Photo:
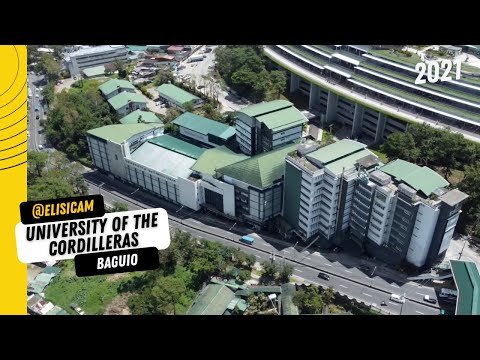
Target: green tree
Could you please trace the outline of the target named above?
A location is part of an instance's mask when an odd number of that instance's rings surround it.
[[[293,298],[293,303],[298,306],[302,314],[321,314],[323,310],[324,306],[323,300],[317,287],[313,286],[309,286],[296,292]]]
[[[251,272],[248,270],[241,270],[238,275],[238,279],[244,282],[250,279],[251,277]]]
[[[185,284],[181,279],[172,276],[168,276],[159,278],[158,282],[152,289],[152,296],[156,299],[158,312],[162,314],[176,314],[176,305],[180,298],[187,291]]]
[[[335,294],[334,290],[332,286],[329,287],[323,291],[322,296],[323,301],[325,305],[329,305],[333,303],[333,301],[335,298]]]
[[[250,254],[246,254],[245,259],[247,265],[249,269],[252,269],[255,263],[256,263],[256,259],[254,255]]]
[[[125,203],[117,201],[116,201],[111,205],[113,205],[112,210],[112,212],[121,212],[128,211],[128,205]]]
[[[173,71],[169,68],[165,68],[167,69],[160,69],[158,73],[155,77],[154,80],[154,85],[157,86],[168,83],[172,83],[174,82],[174,78]]]
[[[382,151],[391,159],[402,159],[408,161],[414,161],[418,158],[419,154],[419,150],[416,148],[415,143],[413,136],[409,133],[402,133],[398,132],[390,135],[382,146]]]
[[[275,261],[264,261],[262,264],[263,271],[260,280],[261,283],[268,285],[274,283],[278,272],[279,270],[277,265]]]
[[[467,233],[471,232],[476,235],[480,235],[480,231],[478,229],[478,219],[480,212],[480,162],[473,163],[475,164],[465,166],[464,178],[459,185],[459,189],[469,195],[462,209],[462,215],[460,218],[460,224],[462,229]]]
[[[27,45],[27,64],[31,65],[30,64],[38,62],[40,57],[40,53],[38,51],[39,46],[37,45]]]
[[[280,98],[281,94],[286,90],[287,80],[287,76],[285,72],[283,71],[273,71],[271,72],[270,73],[270,80],[272,91],[275,95],[276,99]]]
[[[40,56],[40,58],[36,68],[37,71],[44,73],[48,81],[55,81],[59,79],[59,74],[61,70],[60,64],[54,57],[54,56],[48,53],[45,53]]]
[[[281,268],[279,274],[279,279],[281,283],[287,283],[290,281],[290,277],[293,275],[293,271],[294,269],[292,265],[288,264],[285,263]]]
[[[130,297],[129,298],[127,303],[133,315],[153,315],[160,314],[158,311],[158,306],[156,298],[152,294],[151,290],[148,289],[135,294]]]
[[[48,154],[46,153],[33,151],[28,153],[28,184],[33,184],[36,180],[42,176],[42,173],[47,163],[48,159]]]
[[[188,102],[187,102],[183,104],[183,109],[184,107],[185,112],[193,112],[194,108],[194,106],[192,102],[190,101]]]

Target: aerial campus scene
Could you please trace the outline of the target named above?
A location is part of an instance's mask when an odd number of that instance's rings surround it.
[[[159,252],[160,267],[156,270],[84,277],[76,277],[73,260],[28,264],[27,310],[31,315],[149,315],[480,315],[480,45],[28,45],[28,200],[41,200],[101,193],[107,213],[163,207],[169,214],[171,246]]]

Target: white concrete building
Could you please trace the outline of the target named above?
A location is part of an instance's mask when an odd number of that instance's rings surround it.
[[[72,76],[79,75],[84,69],[112,63],[116,60],[126,61],[128,50],[124,45],[104,45],[85,48],[81,48],[73,52],[68,53],[65,59],[66,66]]]

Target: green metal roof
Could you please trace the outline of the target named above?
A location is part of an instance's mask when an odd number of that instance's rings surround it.
[[[148,46],[134,45],[127,45],[128,50],[131,51],[146,51],[147,47]]]
[[[137,110],[133,112],[120,119],[121,124],[133,124],[138,123],[138,120],[141,115],[142,122],[143,120],[147,123],[162,123],[160,119],[153,113],[148,111]]]
[[[441,187],[445,187],[449,185],[448,181],[432,170],[427,167],[421,167],[403,160],[398,159],[380,168],[380,170],[390,175],[400,182],[404,182],[416,190],[421,192],[428,196],[435,190]]]
[[[83,70],[84,75],[89,78],[92,77],[100,76],[105,75],[105,66],[101,65],[99,66],[88,68]]]
[[[51,266],[46,266],[42,271],[42,273],[48,274],[52,274],[57,275],[61,270],[60,268]]]
[[[226,140],[235,135],[235,128],[226,124],[216,121],[188,112],[181,115],[175,119],[172,123],[174,124],[191,130],[204,135],[208,135],[210,134]]]
[[[203,152],[191,169],[200,173],[208,174],[214,176],[216,171],[215,170],[238,162],[244,160],[249,157],[243,154],[239,154],[235,153],[224,146],[220,146],[215,148],[209,149]]]
[[[55,273],[43,273],[43,272],[36,276],[36,277],[33,282],[29,284],[29,287],[32,292],[37,293],[42,293],[51,281],[56,275]]]
[[[285,108],[277,111],[262,115],[256,117],[257,120],[265,124],[267,128],[275,132],[279,131],[295,126],[299,126],[309,121],[299,110],[292,106],[292,107]]]
[[[105,140],[120,144],[127,140],[133,136],[138,134],[152,129],[162,127],[158,124],[137,123],[135,124],[121,124],[109,125],[87,131],[87,135],[88,134],[98,137]]]
[[[249,286],[248,289],[250,293],[259,293],[257,292],[266,293],[282,293],[282,288],[279,286]]]
[[[102,94],[106,96],[119,88],[135,90],[135,88],[129,81],[117,79],[113,79],[106,82],[99,86],[99,90],[103,93]]]
[[[458,292],[458,295],[456,309],[456,315],[480,315],[480,276],[476,264],[472,262],[467,262],[455,260],[450,260],[452,271]]]
[[[191,101],[197,100],[200,98],[172,84],[163,84],[157,88],[157,92],[162,96],[168,97],[179,104],[184,104]]]
[[[366,156],[371,155],[375,155],[366,149],[363,150],[359,151],[348,156],[344,157],[332,162],[327,164],[325,167],[326,168],[336,175],[340,175],[344,169],[346,170],[354,168],[358,160]]]
[[[144,96],[137,93],[125,92],[123,92],[117,95],[116,95],[108,100],[109,104],[116,110],[118,110],[123,107],[127,106],[129,102],[143,103],[147,103],[147,101],[145,97]]]
[[[296,285],[291,283],[287,283],[289,284],[285,284],[281,285],[282,295],[281,300],[282,310],[282,314],[285,315],[299,315],[299,310],[297,306],[293,303],[293,298],[296,292]]]
[[[260,154],[239,162],[217,169],[218,172],[261,189],[271,186],[274,182],[282,177],[284,173],[285,163],[284,159],[287,154],[297,148],[298,144],[291,144],[266,153]]]
[[[359,151],[362,149],[366,148],[366,145],[352,140],[344,139],[327,146],[325,146],[313,152],[308,154],[307,157],[313,158],[317,160],[323,164],[327,164],[333,161],[351,154]]]
[[[255,117],[263,115],[272,112],[278,111],[293,106],[293,104],[288,101],[284,100],[273,100],[275,101],[266,102],[249,106],[237,111],[247,115],[251,117]]]
[[[192,307],[188,310],[187,315],[222,315],[228,307],[230,303],[235,297],[234,293],[230,289],[223,285],[217,284],[209,284],[193,303]]]
[[[175,152],[186,156],[195,159],[197,159],[204,153],[205,149],[199,147],[169,135],[163,135],[150,140],[148,142]]]

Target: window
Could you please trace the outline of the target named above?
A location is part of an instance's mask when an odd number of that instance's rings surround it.
[[[116,153],[115,155],[115,159],[118,161],[118,157]]]

